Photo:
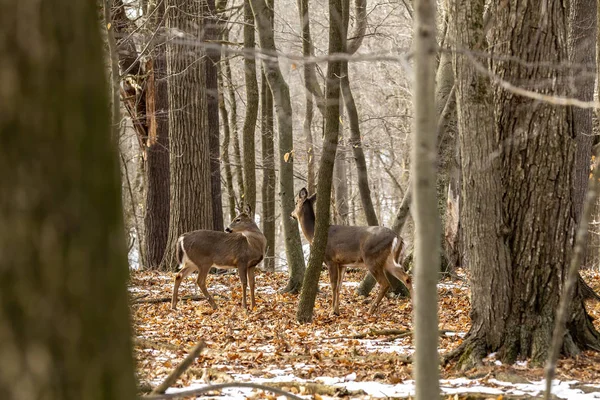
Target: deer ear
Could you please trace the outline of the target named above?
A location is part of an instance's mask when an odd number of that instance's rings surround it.
[[[248,215],[251,215],[252,210],[250,206],[248,204],[244,204],[243,211],[245,213]]]
[[[308,200],[311,200],[309,201],[313,202],[315,201],[317,197],[317,193],[314,193],[314,194],[310,196]]]
[[[306,188],[302,188],[299,193],[298,195],[300,199],[304,200],[305,199],[308,197],[308,192]]]

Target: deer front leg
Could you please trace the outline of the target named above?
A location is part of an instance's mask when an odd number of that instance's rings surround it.
[[[243,309],[247,309],[247,304],[246,300],[247,294],[247,276],[248,270],[246,265],[239,265],[238,268],[238,273],[242,288],[242,307]]]
[[[333,263],[327,263],[332,291],[332,311],[334,315],[339,315],[339,266]]]
[[[210,267],[206,268],[199,268],[197,282],[198,286],[206,298],[210,305],[214,310],[218,309],[217,305],[213,298],[208,291],[206,285],[206,280]]]
[[[389,282],[385,276],[384,272],[383,272],[382,268],[370,268],[370,272],[376,279],[380,286],[377,296],[375,300],[371,306],[369,310],[369,314],[373,314],[377,308],[379,304],[387,292],[389,288]]]
[[[249,267],[247,273],[249,284],[250,292],[251,306],[251,310],[252,310],[256,307],[255,300],[255,267]]]

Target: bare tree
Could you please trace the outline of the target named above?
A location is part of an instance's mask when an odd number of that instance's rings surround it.
[[[339,110],[341,61],[333,59],[328,61],[326,91],[326,104],[325,135],[323,141],[323,151],[320,161],[317,191],[319,198],[316,208],[315,232],[311,247],[308,267],[304,279],[303,287],[297,312],[297,318],[299,322],[310,322],[312,319],[319,278],[322,267],[327,242],[330,220],[330,199],[334,164],[338,141],[339,129]],[[330,55],[343,51],[345,39],[343,33],[342,10],[342,0],[329,0],[329,47],[328,52]]]
[[[0,18],[4,30],[0,38],[0,55],[2,62],[0,101],[0,138],[0,165],[7,174],[0,182],[0,289],[0,397],[7,399],[131,399],[135,397],[135,387],[126,283],[128,274],[115,143],[111,138],[109,101],[96,2],[46,1],[3,2]]]
[[[250,0],[259,35],[260,48],[273,56],[268,59],[263,59],[263,67],[273,96],[278,124],[279,134],[279,176],[282,218],[286,252],[290,273],[288,284],[282,291],[297,293],[301,287],[305,269],[300,236],[297,225],[289,217],[294,209],[293,160],[293,137],[291,100],[288,86],[282,75],[276,55],[276,50],[273,32],[268,17],[269,13],[265,0]]]
[[[413,318],[415,327],[415,360],[414,373],[416,384],[416,399],[431,399],[440,397],[438,352],[437,279],[440,267],[440,226],[436,187],[436,138],[435,97],[436,41],[435,0],[415,0],[415,49],[414,82],[415,94],[414,98],[415,122],[413,129],[412,160],[412,184],[414,191],[413,216],[415,220],[415,290]]]

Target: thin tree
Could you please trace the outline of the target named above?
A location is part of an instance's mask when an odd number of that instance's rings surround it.
[[[229,122],[228,112],[225,104],[223,82],[223,76],[222,66],[219,69],[219,78],[218,82],[220,95],[219,98],[219,107],[223,128],[223,141],[221,151],[221,156],[224,169],[227,192],[228,208],[230,220],[234,219],[236,215],[236,196],[233,184],[233,177],[230,159],[230,140],[231,136]]]
[[[131,399],[135,397],[135,387],[126,283],[128,274],[125,245],[118,164],[116,158],[115,140],[111,136],[109,102],[96,2],[35,1],[3,2],[0,17],[3,29],[0,38],[0,56],[3,64],[0,79],[0,167],[8,172],[0,182],[0,348],[0,396],[5,399]]]
[[[209,133],[208,127],[204,55],[200,46],[191,46],[190,42],[202,39],[203,17],[206,10],[202,3],[183,0],[170,0],[166,3],[169,10],[167,14],[167,28],[171,31],[183,32],[186,40],[179,38],[171,38],[167,44],[167,53],[169,105],[171,109],[169,121],[171,181],[171,204],[168,245],[163,262],[166,268],[174,267],[174,252],[176,240],[182,233],[198,229],[213,229],[213,217]]]
[[[466,368],[478,363],[490,352],[496,352],[501,362],[512,363],[519,357],[530,358],[533,364],[539,365],[547,358],[558,304],[572,252],[574,230],[572,190],[576,145],[568,108],[519,96],[500,87],[493,86],[490,81],[516,82],[546,94],[568,95],[568,74],[554,67],[568,60],[566,41],[567,13],[560,2],[550,1],[544,11],[532,3],[517,9],[513,1],[503,5],[493,4],[490,13],[496,17],[487,44],[483,26],[484,1],[461,1],[454,1],[451,14],[453,33],[459,48],[479,50],[490,48],[496,54],[511,54],[523,62],[510,59],[494,60],[489,72],[470,53],[456,53],[454,60],[463,178],[464,237],[471,274],[472,306],[472,327],[464,342],[448,359],[459,357],[459,367]],[[600,336],[586,312],[581,292],[576,290],[571,303],[562,353],[567,356],[600,346]],[[542,34],[537,24],[540,20],[545,25]],[[551,86],[541,86],[540,82],[552,82]]]
[[[244,68],[246,88],[246,111],[243,128],[243,147],[244,155],[243,159],[244,179],[244,192],[243,201],[254,210],[256,202],[256,181],[255,140],[255,129],[258,117],[259,99],[259,91],[256,73],[255,48],[255,24],[250,0],[244,0],[244,25],[243,29],[244,43]]]
[[[263,67],[272,93],[275,106],[279,132],[279,176],[282,219],[285,242],[286,254],[290,272],[288,284],[282,291],[286,292],[297,293],[302,285],[305,269],[300,236],[297,224],[289,217],[294,210],[293,159],[293,133],[291,100],[288,86],[282,75],[276,55],[276,49],[273,30],[269,22],[267,6],[265,0],[250,0],[259,35],[259,40],[261,49],[271,55],[271,58],[263,58]]]
[[[312,319],[319,278],[322,267],[327,241],[330,222],[330,199],[334,164],[338,141],[339,127],[340,76],[342,63],[338,60],[333,59],[328,61],[326,91],[326,104],[325,135],[323,141],[323,151],[320,162],[317,189],[318,199],[316,209],[315,233],[311,247],[308,267],[304,278],[304,282],[297,313],[298,322],[310,322]],[[329,44],[328,55],[339,53],[343,50],[346,38],[343,34],[342,9],[342,0],[329,0]]]
[[[416,399],[431,399],[440,397],[438,358],[437,348],[438,340],[437,291],[437,278],[440,267],[440,226],[436,187],[436,132],[435,103],[436,39],[435,0],[415,0],[415,23],[414,108],[415,114],[413,130],[411,171],[414,196],[415,244],[415,291],[413,317],[415,328],[415,358],[414,373],[416,384]]]

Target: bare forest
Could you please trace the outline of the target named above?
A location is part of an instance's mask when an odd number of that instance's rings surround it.
[[[18,0],[0,2],[0,167],[5,173],[0,186],[0,397],[8,399],[163,399],[176,398],[261,399],[400,398],[433,399],[600,399],[600,57],[600,1],[584,0],[529,2],[518,0],[104,0],[92,2]]]

